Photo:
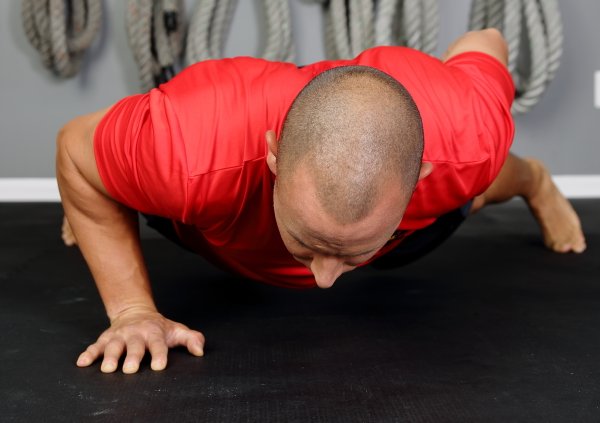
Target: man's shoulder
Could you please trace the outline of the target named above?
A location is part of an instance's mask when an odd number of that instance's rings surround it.
[[[366,50],[357,56],[356,60],[361,64],[378,68],[380,67],[387,68],[405,65],[429,65],[433,64],[442,65],[442,62],[436,57],[415,49],[403,46],[377,46]],[[405,68],[404,70],[410,70]]]
[[[178,74],[178,78],[190,78],[194,79],[201,78],[220,79],[225,80],[238,78],[255,78],[257,77],[266,78],[275,73],[283,73],[292,74],[298,72],[298,68],[295,64],[287,62],[271,61],[265,59],[247,56],[238,56],[226,58],[206,60],[189,65]]]

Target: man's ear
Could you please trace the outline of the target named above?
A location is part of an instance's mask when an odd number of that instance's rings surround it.
[[[433,170],[434,167],[432,163],[428,162],[422,162],[418,180],[421,180],[430,175]]]
[[[268,147],[267,164],[272,173],[275,175],[277,174],[277,168],[276,164],[278,149],[278,141],[275,133],[273,130],[269,130],[265,133],[265,137]]]

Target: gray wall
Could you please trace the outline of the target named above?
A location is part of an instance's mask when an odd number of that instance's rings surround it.
[[[0,177],[54,177],[54,136],[59,127],[73,116],[93,111],[111,104],[123,96],[138,91],[137,71],[128,48],[124,26],[124,0],[105,0],[108,12],[102,37],[90,51],[80,74],[71,80],[58,80],[42,67],[37,53],[29,44],[21,28],[19,0],[0,2]],[[596,22],[600,17],[600,3],[596,0],[578,0],[571,2],[562,0],[565,35],[563,63],[556,78],[539,105],[533,111],[517,118],[517,133],[513,151],[519,154],[536,156],[545,160],[553,174],[600,174],[600,110],[593,108],[593,73],[600,68],[600,34]],[[290,0],[297,48],[297,63],[307,63],[324,58],[321,34],[320,6],[298,0]],[[260,29],[260,14],[256,12],[259,0],[241,0],[236,13],[226,51],[227,55],[254,55],[259,51],[263,33]],[[440,0],[442,25],[440,37],[440,52],[466,28],[470,0]]]

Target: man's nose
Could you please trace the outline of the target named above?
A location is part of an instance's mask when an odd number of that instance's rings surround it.
[[[310,268],[315,278],[317,285],[321,288],[328,288],[332,286],[336,280],[344,271],[344,263],[343,259],[331,256],[314,256],[310,266]]]

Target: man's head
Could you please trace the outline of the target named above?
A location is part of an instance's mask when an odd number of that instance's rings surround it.
[[[367,260],[387,242],[399,223],[418,179],[430,172],[431,166],[421,166],[423,147],[423,134],[420,116],[412,98],[398,82],[386,74],[370,67],[352,66],[335,68],[317,76],[299,94],[288,112],[279,142],[271,130],[267,134],[270,152],[268,161],[272,171],[277,174],[274,196],[275,215],[283,241],[294,257],[312,270],[319,286],[330,287],[340,274]]]

